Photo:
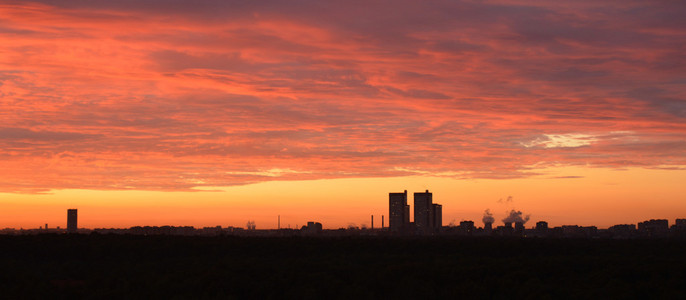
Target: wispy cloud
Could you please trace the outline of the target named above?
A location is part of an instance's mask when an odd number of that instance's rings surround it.
[[[526,148],[532,147],[541,146],[545,148],[555,148],[560,147],[569,148],[585,146],[589,146],[593,143],[598,141],[598,138],[592,135],[587,134],[575,133],[570,133],[566,134],[543,134],[542,136],[530,141],[522,143]]]

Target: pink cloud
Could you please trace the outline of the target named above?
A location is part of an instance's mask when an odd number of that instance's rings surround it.
[[[174,1],[25,1],[0,4],[0,108],[0,168],[15,171],[0,176],[0,191],[32,192],[63,188],[181,190],[202,186],[239,185],[258,181],[427,174],[458,177],[513,178],[535,174],[532,166],[559,165],[677,167],[685,165],[686,65],[683,58],[686,24],[681,17],[686,9],[676,2],[646,2],[550,4],[458,1],[427,3],[406,1],[350,2],[307,2],[300,6],[277,2]]]

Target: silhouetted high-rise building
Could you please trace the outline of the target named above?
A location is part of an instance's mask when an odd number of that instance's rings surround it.
[[[402,193],[389,193],[389,228],[391,232],[397,232],[395,233],[403,232],[407,230],[409,226],[409,205],[407,205],[407,192],[406,190]]]
[[[432,207],[433,224],[434,232],[440,232],[440,231],[442,227],[442,205],[438,204],[433,204]]]
[[[414,221],[417,233],[422,234],[429,234],[433,232],[433,228],[434,220],[433,215],[432,194],[427,189],[426,192],[421,193],[414,193]]]
[[[67,224],[67,232],[72,233],[76,233],[77,231],[77,209],[68,209]]]
[[[442,227],[442,205],[432,203],[432,194],[427,190],[422,193],[414,193],[414,202],[415,206],[414,211],[414,221],[417,233],[422,234],[430,234],[439,232]]]

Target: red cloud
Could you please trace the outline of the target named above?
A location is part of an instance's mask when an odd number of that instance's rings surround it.
[[[184,190],[200,186],[237,185],[268,180],[279,180],[431,174],[439,176],[505,178],[528,176],[536,172],[533,168],[549,165],[635,166],[669,168],[686,165],[686,103],[684,49],[686,38],[683,5],[673,2],[576,3],[572,5],[454,1],[433,3],[402,1],[365,3],[367,10],[352,2],[312,2],[303,7],[277,2],[176,1],[172,6],[166,1],[21,1],[0,5],[3,19],[0,23],[0,168],[11,171],[0,174],[0,191],[31,192],[62,188]]]

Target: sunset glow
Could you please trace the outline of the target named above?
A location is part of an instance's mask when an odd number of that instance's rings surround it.
[[[443,221],[478,220],[485,209],[491,209],[498,220],[513,207],[553,225],[570,224],[608,226],[654,218],[685,218],[686,210],[686,5],[678,1],[577,1],[565,3],[530,1],[322,1],[148,1],[0,1],[0,227],[34,228],[47,223],[65,227],[67,208],[79,207],[80,225],[88,228],[145,225],[240,226],[253,219],[259,228],[275,228],[278,214],[285,228],[318,219],[327,228],[369,224],[369,215],[388,215],[388,192],[431,190],[443,207]]]

